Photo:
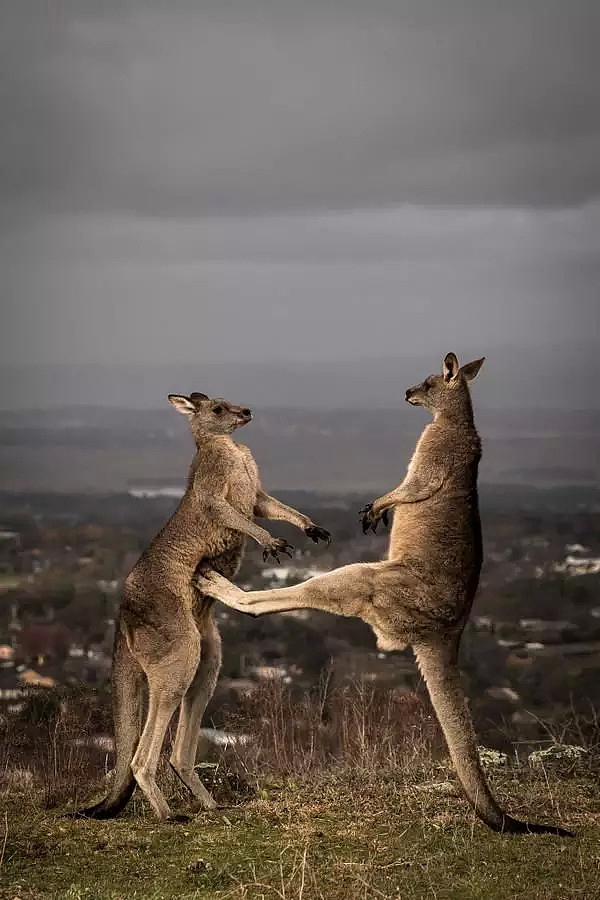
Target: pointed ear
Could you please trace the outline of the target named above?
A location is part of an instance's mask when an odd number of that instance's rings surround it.
[[[170,394],[168,396],[169,402],[181,413],[187,416],[190,416],[196,412],[196,407],[190,398],[184,395]]]
[[[454,353],[448,353],[443,360],[442,369],[442,373],[445,381],[447,382],[457,375],[459,368],[458,359]]]
[[[486,358],[483,357],[465,364],[461,367],[460,372],[465,378],[468,381],[472,381],[477,375]]]
[[[209,399],[209,398],[206,394],[199,392],[193,392],[189,395],[191,400],[196,401],[204,401]]]

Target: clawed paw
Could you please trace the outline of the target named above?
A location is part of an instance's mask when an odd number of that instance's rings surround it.
[[[376,534],[379,522],[383,521],[385,527],[388,527],[389,523],[388,509],[383,510],[380,514],[376,514],[373,510],[374,503],[369,503],[362,507],[359,511],[363,533],[366,534],[369,530]]]
[[[271,556],[279,565],[281,561],[278,554],[283,553],[290,557],[292,557],[293,546],[288,543],[285,539],[279,538],[274,538],[270,545],[263,550],[263,561],[267,561]]]
[[[326,530],[314,524],[311,524],[304,529],[304,534],[314,542],[318,544],[319,540],[326,542],[329,545],[331,541],[331,534]]]

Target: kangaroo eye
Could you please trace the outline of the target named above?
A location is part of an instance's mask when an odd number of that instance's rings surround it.
[[[218,415],[222,414],[223,410],[223,407],[220,405],[218,405],[214,407],[213,408],[214,413]]]

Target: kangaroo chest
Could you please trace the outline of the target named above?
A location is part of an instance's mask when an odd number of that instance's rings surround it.
[[[240,512],[248,516],[252,515],[256,500],[259,483],[259,478],[257,466],[249,450],[244,447],[237,447],[235,456],[233,460],[226,498],[231,505]]]

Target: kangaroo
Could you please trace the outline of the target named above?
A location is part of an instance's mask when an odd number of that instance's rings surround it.
[[[243,592],[217,573],[207,574],[203,591],[233,608],[255,615],[305,608],[362,618],[374,630],[380,650],[400,650],[412,645],[465,795],[477,815],[492,829],[499,832],[572,835],[560,827],[523,822],[505,813],[494,799],[480,764],[473,725],[462,686],[457,660],[460,639],[475,596],[483,557],[481,527],[478,506],[477,475],[482,446],[474,424],[469,386],[484,362],[483,357],[460,367],[455,353],[446,354],[441,372],[406,390],[406,399],[411,405],[422,406],[434,416],[422,433],[401,485],[361,509],[363,531],[375,530],[381,519],[386,525],[388,514],[394,510],[387,560],[380,562],[348,565],[295,586],[263,591]]]
[[[330,540],[330,534],[307,517],[262,491],[257,466],[248,448],[233,441],[230,433],[251,421],[251,410],[195,391],[190,396],[170,394],[169,403],[188,418],[196,448],[185,492],[177,509],[144,552],[125,581],[114,645],[112,680],[116,757],[114,779],[105,799],[75,814],[98,819],[112,818],[124,808],[138,784],[160,820],[173,818],[168,803],[154,780],[167,725],[179,705],[179,720],[169,763],[202,808],[214,808],[215,802],[194,771],[201,719],[215,687],[221,664],[221,639],[211,611],[214,601],[199,592],[194,578],[197,570],[214,570],[232,578],[239,568],[247,536],[263,547],[263,558],[273,557],[279,563],[279,553],[290,554],[292,547],[285,539],[275,538],[252,520],[254,516],[291,522],[315,542]],[[148,712],[141,730],[143,676],[148,681]]]

